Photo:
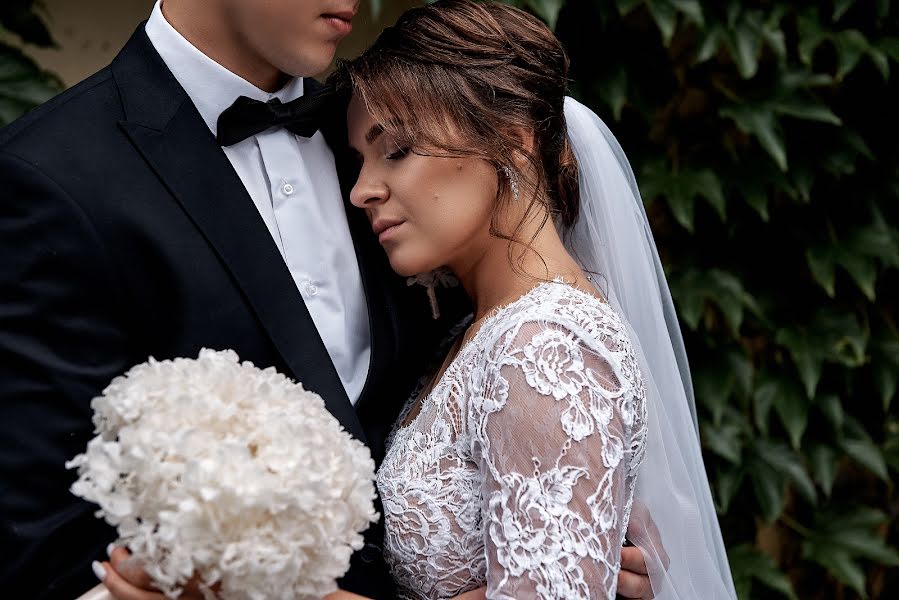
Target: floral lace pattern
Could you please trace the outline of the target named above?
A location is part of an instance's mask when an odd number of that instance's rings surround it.
[[[637,470],[643,457],[646,435],[645,390],[635,354],[621,319],[605,302],[559,281],[541,285],[489,318],[452,361],[409,424],[396,430],[377,478],[385,512],[385,554],[403,598],[424,599],[448,598],[486,584],[488,598],[508,599],[615,598],[621,546],[629,517]]]

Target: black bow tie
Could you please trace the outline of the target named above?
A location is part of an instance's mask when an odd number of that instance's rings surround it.
[[[267,102],[257,101],[242,95],[219,116],[217,127],[217,142],[223,146],[231,146],[273,127],[283,127],[300,136],[312,137],[320,127],[330,108],[334,106],[333,91],[327,87],[323,87],[311,93],[284,104],[277,97]]]

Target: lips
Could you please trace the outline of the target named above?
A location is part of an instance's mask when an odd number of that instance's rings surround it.
[[[373,230],[378,239],[379,243],[384,244],[393,238],[398,231],[401,231],[405,221],[393,218],[380,218],[373,221]]]
[[[375,235],[379,236],[386,231],[394,227],[396,227],[406,222],[400,219],[382,218],[373,222],[372,227]]]
[[[350,20],[333,15],[322,15],[322,19],[340,36],[344,36],[349,35],[352,31],[352,24]]]
[[[356,9],[346,9],[348,10],[334,11],[327,13],[325,13],[321,16],[328,17],[332,17],[340,19],[348,22],[352,20],[356,14]]]

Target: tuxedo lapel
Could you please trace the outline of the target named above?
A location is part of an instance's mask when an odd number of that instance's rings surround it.
[[[126,115],[120,126],[136,148],[181,205],[230,272],[293,376],[307,388],[321,395],[331,413],[357,438],[366,440],[361,425],[293,279],[253,202],[233,168],[194,106],[153,48],[141,26],[112,65],[113,73],[120,91]]]
[[[361,394],[356,404],[356,409],[365,424],[370,418],[366,413],[374,397],[374,391],[382,388],[381,383],[390,365],[397,356],[398,327],[396,305],[396,281],[398,277],[391,269],[385,253],[378,243],[364,212],[350,203],[350,192],[356,180],[357,170],[348,151],[344,102],[335,99],[335,109],[329,113],[322,125],[322,131],[334,155],[349,226],[366,297],[371,336],[371,360],[366,380]],[[315,80],[307,79],[303,86],[310,91],[319,89],[322,85]],[[385,408],[384,397],[377,404],[382,413]]]

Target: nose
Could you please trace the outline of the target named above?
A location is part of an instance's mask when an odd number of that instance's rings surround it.
[[[350,200],[353,205],[361,209],[369,208],[376,204],[383,203],[389,195],[389,190],[386,184],[382,181],[372,176],[363,168],[357,180],[350,193]]]

